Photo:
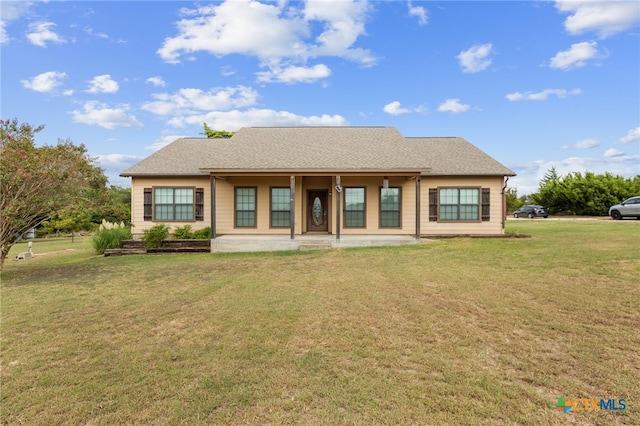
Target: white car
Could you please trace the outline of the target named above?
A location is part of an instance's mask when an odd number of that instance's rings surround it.
[[[621,219],[625,217],[635,217],[636,219],[640,219],[640,196],[636,196],[629,198],[623,202],[610,207],[609,211],[609,215],[612,219],[617,220]]]

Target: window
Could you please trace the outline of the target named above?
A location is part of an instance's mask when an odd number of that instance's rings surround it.
[[[235,187],[235,227],[256,227],[256,187]]]
[[[204,221],[204,188],[162,188],[144,188],[143,193],[143,221],[150,221],[155,220],[160,221],[169,221],[173,220],[178,221]]]
[[[159,221],[194,221],[194,188],[154,188],[153,201],[154,210],[153,219]]]
[[[400,188],[396,187],[391,188],[381,188],[380,193],[380,227],[401,227],[401,193]]]
[[[344,223],[344,227],[365,227],[365,188],[361,187],[344,188],[344,202],[345,200],[344,213],[345,218]]]
[[[439,191],[439,221],[476,221],[480,219],[479,213],[480,197],[480,188],[441,188]]]
[[[291,195],[290,188],[286,187],[287,188],[271,188],[271,227],[290,227],[290,217]]]

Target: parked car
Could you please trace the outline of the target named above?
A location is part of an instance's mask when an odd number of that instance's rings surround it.
[[[612,219],[616,220],[620,220],[624,217],[635,217],[636,219],[640,219],[640,196],[635,196],[629,198],[621,203],[610,207],[609,211],[609,215]]]
[[[520,208],[514,212],[514,218],[525,217],[531,218],[540,217],[546,218],[549,216],[548,209],[542,206],[538,205],[525,205]]]

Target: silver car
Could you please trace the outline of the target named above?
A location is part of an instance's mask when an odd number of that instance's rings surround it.
[[[623,202],[610,207],[609,212],[610,217],[615,220],[619,220],[625,217],[635,217],[636,219],[640,219],[640,196],[635,196],[630,198],[629,198]]]

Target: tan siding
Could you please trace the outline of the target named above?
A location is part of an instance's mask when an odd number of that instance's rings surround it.
[[[499,235],[503,233],[502,202],[503,177],[423,177],[421,183],[421,235]],[[274,176],[272,177],[230,177],[216,180],[216,231],[217,235],[228,234],[290,234],[290,228],[270,228],[270,187],[290,187],[290,176]],[[379,223],[379,189],[382,185],[382,177],[341,176],[342,187],[366,187],[366,228],[344,228],[344,213],[341,211],[342,222],[341,233],[345,235],[372,234],[400,234],[411,235],[415,233],[415,180],[407,177],[390,177],[389,186],[402,188],[401,228],[380,228]],[[429,222],[429,188],[446,187],[469,187],[490,188],[490,221],[469,223]],[[158,222],[144,220],[143,192],[146,187],[171,186],[190,186],[204,188],[204,221],[192,222],[168,222],[171,227],[182,226],[189,223],[195,231],[210,226],[211,197],[209,176],[200,178],[149,178],[133,177],[132,182],[132,219],[134,234],[138,236]],[[297,177],[296,178],[295,199],[295,234],[306,232],[306,203],[307,191],[311,189],[326,189],[329,193],[329,229],[331,233],[336,234],[336,204],[335,177]],[[234,228],[234,187],[253,186],[257,188],[257,226],[253,228]],[[343,197],[341,203],[341,210],[345,209]]]
[[[344,228],[344,217],[342,220],[342,225],[341,234],[348,235],[362,235],[367,234],[392,235],[415,234],[415,180],[409,180],[405,177],[389,177],[389,187],[400,187],[402,195],[401,220],[401,228],[381,228],[379,222],[379,206],[380,198],[379,191],[383,183],[383,179],[380,175],[376,177],[343,177],[341,181],[342,187],[365,187],[366,207],[366,228]],[[341,207],[344,212],[344,198],[342,198]],[[335,215],[335,205],[333,214]]]
[[[290,176],[277,176],[275,177],[230,177],[225,180],[218,179],[216,185],[217,208],[216,217],[218,234],[290,234],[290,228],[270,228],[270,187],[290,187]],[[256,228],[236,228],[234,221],[235,208],[234,187],[256,187],[256,209]],[[300,205],[298,200],[300,196],[299,183],[300,178],[296,178],[296,233],[299,233]]]
[[[425,236],[434,235],[503,235],[502,200],[503,177],[423,177],[421,184],[421,234]],[[437,188],[439,187],[473,187],[490,188],[490,220],[485,222],[475,222],[471,223],[457,222],[429,222],[429,188]]]
[[[141,237],[144,231],[159,223],[167,223],[172,229],[179,226],[190,225],[194,231],[210,226],[210,208],[211,202],[210,181],[208,176],[199,178],[158,178],[132,177],[132,230],[135,239]],[[153,187],[185,187],[204,188],[204,221],[174,222],[144,221],[144,188],[151,188]]]

